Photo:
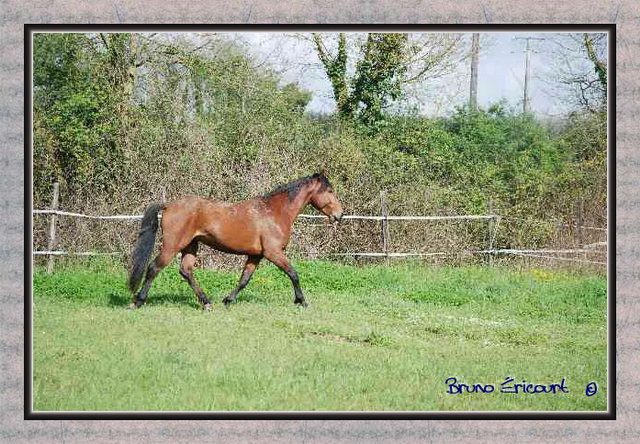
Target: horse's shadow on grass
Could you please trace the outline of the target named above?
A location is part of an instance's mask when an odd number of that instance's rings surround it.
[[[161,292],[159,293],[155,293],[147,298],[145,305],[166,306],[189,306],[199,308],[200,306],[195,295],[191,294],[177,292],[173,293],[167,293]],[[108,305],[115,308],[119,307],[128,308],[132,300],[131,295],[121,292],[110,292],[108,300]]]

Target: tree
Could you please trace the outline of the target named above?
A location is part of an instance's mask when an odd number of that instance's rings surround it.
[[[371,126],[382,119],[382,113],[389,101],[400,99],[402,92],[402,84],[404,76],[408,68],[405,58],[406,48],[408,41],[408,35],[397,33],[390,34],[370,33],[364,45],[362,58],[357,65],[356,74],[353,82],[352,99],[354,103],[354,108],[358,109],[360,119],[366,126]]]
[[[299,88],[299,86],[293,83],[289,83],[280,88],[280,91],[283,96],[283,98],[286,103],[289,110],[294,111],[298,113],[302,113],[311,99],[313,95],[308,91]]]
[[[603,34],[597,34],[594,36],[585,32],[583,35],[583,44],[588,57],[593,64],[595,73],[597,74],[600,85],[604,90],[606,95],[607,79],[606,46],[606,36]]]
[[[583,33],[581,34],[560,34],[549,40],[554,46],[555,61],[549,70],[546,82],[551,86],[551,94],[571,105],[575,109],[590,112],[600,112],[606,108],[607,98],[607,35],[603,33]]]
[[[344,33],[338,34],[338,47],[335,55],[331,55],[328,50],[323,39],[320,34],[314,33],[313,38],[316,48],[318,56],[332,85],[334,97],[336,103],[339,116],[343,118],[349,118],[353,117],[353,101],[349,89],[347,75],[347,57],[346,38]]]
[[[85,190],[90,187],[107,189],[113,187],[118,175],[123,173],[123,159],[122,146],[119,142],[121,125],[120,106],[126,70],[120,63],[127,34],[103,36],[104,46],[91,36],[84,34],[37,34],[34,39],[34,151],[34,175],[38,176],[35,189],[36,195],[48,187],[54,181],[60,181],[65,191]]]
[[[383,112],[391,103],[401,98],[406,85],[441,76],[449,72],[460,57],[461,35],[452,34],[369,33],[364,40],[356,35],[354,44],[348,45],[346,35],[342,33],[337,34],[337,43],[333,52],[329,49],[331,36],[315,33],[312,36],[313,43],[324,70],[332,85],[334,98],[339,116],[344,119],[351,119],[355,118],[370,127],[383,119]],[[354,63],[349,63],[349,57],[359,59]],[[355,66],[350,73],[350,66]]]

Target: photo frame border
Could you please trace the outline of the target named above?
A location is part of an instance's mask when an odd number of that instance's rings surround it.
[[[462,24],[450,25],[428,24],[335,24],[327,25],[305,24],[296,25],[272,24],[218,24],[214,25],[172,24],[24,24],[24,89],[25,93],[24,110],[25,121],[24,134],[25,245],[24,270],[25,300],[24,419],[28,420],[57,419],[127,420],[144,419],[180,420],[217,419],[337,419],[369,420],[428,419],[481,420],[499,419],[506,420],[535,420],[539,419],[560,420],[616,420],[616,266],[615,241],[616,127],[615,123],[616,109],[616,24]],[[607,307],[608,358],[607,381],[607,411],[451,411],[395,412],[379,411],[373,412],[325,411],[187,412],[151,411],[114,412],[100,411],[81,412],[61,411],[33,411],[33,345],[32,322],[33,291],[32,190],[33,177],[32,168],[32,99],[32,36],[37,32],[154,32],[370,32],[603,32],[608,33],[608,150],[607,154],[608,172],[607,208],[608,216],[607,274],[608,280]]]

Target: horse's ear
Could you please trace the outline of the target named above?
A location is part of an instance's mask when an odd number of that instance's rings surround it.
[[[326,169],[323,168],[318,174],[320,176],[326,177]]]

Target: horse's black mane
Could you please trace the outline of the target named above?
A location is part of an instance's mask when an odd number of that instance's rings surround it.
[[[323,190],[332,186],[324,174],[316,173],[310,176],[301,177],[286,184],[278,186],[262,196],[263,199],[267,199],[276,195],[286,192],[290,200],[294,200],[302,187],[306,184],[313,180],[318,179],[322,185],[322,190]]]

